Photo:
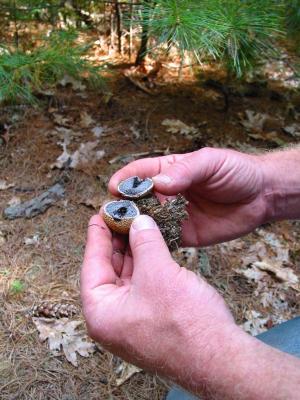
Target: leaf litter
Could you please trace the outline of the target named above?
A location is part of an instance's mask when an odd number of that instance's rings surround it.
[[[97,150],[96,148],[98,145],[98,141],[88,142],[80,144],[79,148],[72,153],[68,151],[67,147],[70,143],[70,138],[66,135],[63,142],[57,142],[63,148],[63,152],[51,166],[52,170],[54,168],[62,169],[67,168],[75,169],[85,165],[94,163],[103,158],[105,154],[105,150]]]
[[[92,118],[90,114],[89,114],[85,111],[84,111],[80,113],[80,127],[82,128],[86,128],[90,127],[93,123],[95,123],[94,119]]]
[[[6,190],[14,187],[16,185],[13,183],[9,183],[4,180],[0,180],[0,191],[2,190]]]
[[[300,124],[296,123],[293,124],[288,126],[283,127],[284,132],[288,133],[290,135],[295,138],[299,138],[300,136]]]
[[[122,361],[115,370],[116,375],[118,376],[115,381],[116,386],[120,386],[128,380],[134,375],[137,373],[142,372],[142,369],[134,365],[128,363],[124,361]]]
[[[166,119],[162,121],[162,125],[167,127],[166,131],[174,134],[178,133],[185,136],[194,135],[198,133],[199,133],[197,128],[188,125],[178,119]]]
[[[68,150],[68,146],[71,145],[72,141],[78,140],[82,135],[82,132],[78,132],[63,126],[59,126],[49,134],[57,134],[63,139],[56,144],[62,147],[63,151],[59,156],[54,163],[51,164],[51,169],[55,168],[62,169],[66,168],[75,169],[83,166],[87,164],[91,164],[96,162],[103,158],[105,154],[105,150],[98,150],[97,148],[100,136],[105,132],[105,128],[100,126],[95,126],[92,131],[97,140],[80,143],[79,147],[75,151],[71,152]],[[80,124],[81,128],[87,128],[95,122],[89,114],[85,111],[80,114]]]
[[[245,110],[245,118],[241,115],[240,120],[241,125],[245,128],[249,137],[255,140],[261,140],[269,143],[272,142],[279,146],[285,145],[285,141],[278,136],[277,130],[282,128],[281,127],[282,122],[280,118],[276,119],[267,114],[263,113],[256,112],[252,110]],[[271,127],[271,131],[267,131],[269,130],[268,124]]]
[[[253,335],[256,335],[268,329],[274,325],[288,320],[295,316],[293,308],[289,302],[290,291],[292,290],[296,299],[300,297],[300,287],[299,280],[290,256],[290,252],[291,246],[296,246],[292,237],[285,241],[285,235],[279,235],[272,232],[268,232],[265,228],[261,228],[256,231],[255,240],[254,244],[240,239],[218,245],[224,255],[229,254],[232,258],[232,252],[243,253],[242,261],[238,258],[240,265],[233,269],[234,271],[248,280],[250,284],[255,285],[251,296],[256,299],[255,303],[251,302],[244,311],[243,316],[244,321],[241,325],[244,330]]]
[[[82,323],[82,321],[71,321],[67,318],[55,319],[33,317],[32,319],[39,332],[39,337],[42,342],[48,341],[48,345],[51,352],[56,356],[60,356],[62,351],[66,358],[73,366],[78,367],[77,353],[83,357],[88,357],[95,352],[95,344],[90,341],[86,334],[82,331],[76,330]]]
[[[266,120],[269,116],[266,114],[261,113],[257,113],[251,110],[245,110],[245,119],[241,119],[241,123],[243,127],[247,130],[252,131],[262,131]]]
[[[71,85],[75,91],[85,91],[86,89],[86,85],[85,85],[80,81],[77,80],[71,76],[70,76],[66,74],[59,82],[60,85],[64,87],[68,86],[66,85]]]

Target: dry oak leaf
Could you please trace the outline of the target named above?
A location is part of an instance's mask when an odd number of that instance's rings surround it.
[[[15,186],[13,183],[8,183],[4,180],[0,180],[0,190],[5,190],[11,188]]]
[[[275,276],[279,281],[283,282],[285,286],[294,288],[295,290],[300,291],[299,280],[297,276],[291,268],[283,267],[275,263],[271,264],[265,261],[260,262],[258,261],[253,263],[253,266],[259,269],[259,270],[269,272],[275,275]]]
[[[245,113],[246,119],[241,119],[241,123],[244,127],[246,130],[261,131],[263,130],[264,124],[268,116],[267,114],[257,113],[251,110],[246,110]]]
[[[162,121],[162,125],[166,126],[167,127],[166,131],[174,134],[179,133],[183,135],[187,135],[191,134],[192,135],[198,133],[198,129],[192,126],[190,126],[179,120],[173,119],[166,119]]]
[[[75,330],[82,324],[82,321],[71,321],[67,318],[56,319],[40,318],[33,317],[33,321],[39,332],[39,337],[42,342],[46,341],[48,338],[49,349],[55,354],[62,349],[67,359],[72,365],[76,367],[78,366],[77,357],[77,353],[84,357],[88,357],[95,351],[95,347],[94,343],[90,342],[86,334],[82,331]]]
[[[119,367],[118,366],[118,371],[119,377],[115,380],[116,386],[120,386],[133,376],[133,375],[142,371],[140,368],[128,363],[124,361],[123,361]]]
[[[264,318],[260,313],[254,310],[246,310],[244,318],[245,316],[246,321],[241,325],[241,327],[244,331],[249,333],[253,336],[256,336],[261,333],[267,330],[266,328],[266,324],[268,320],[268,318]]]
[[[85,85],[81,82],[77,80],[71,76],[67,75],[63,75],[65,76],[59,81],[59,84],[65,87],[69,84],[71,84],[74,90],[77,91],[83,91],[86,89],[86,85]]]
[[[80,113],[80,126],[83,128],[87,128],[95,122],[93,118],[92,118],[90,114],[89,114],[85,111],[84,111]]]

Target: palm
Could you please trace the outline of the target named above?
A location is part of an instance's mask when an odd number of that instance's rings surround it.
[[[118,356],[154,371],[167,361],[170,347],[181,354],[180,348],[188,342],[185,327],[190,326],[203,315],[210,317],[201,324],[206,330],[209,325],[213,326],[233,323],[232,316],[219,294],[210,286],[193,273],[179,266],[172,258],[159,231],[153,230],[148,231],[152,237],[145,242],[145,236],[131,235],[130,250],[124,239],[119,236],[113,237],[100,215],[93,217],[89,226],[87,243],[81,276],[81,293],[84,313],[90,335]],[[195,301],[198,305],[196,316],[187,318],[187,310],[195,310]]]

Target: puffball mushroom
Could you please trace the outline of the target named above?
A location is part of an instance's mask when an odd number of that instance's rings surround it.
[[[104,206],[103,218],[110,229],[121,234],[127,234],[134,219],[141,214],[145,214],[153,218],[157,224],[170,251],[176,250],[180,245],[181,241],[182,221],[188,218],[186,207],[188,203],[184,197],[180,194],[170,200],[166,199],[162,204],[152,191],[154,185],[151,178],[142,179],[137,176],[133,176],[121,182],[118,186],[118,191],[122,197],[127,199],[123,199],[116,201],[111,201]]]
[[[118,200],[116,201],[111,201],[107,203],[104,207],[103,215],[103,219],[110,229],[118,233],[124,234],[128,234],[131,225],[134,219],[141,214],[138,208],[135,203],[129,200]]]
[[[152,180],[151,178],[147,178],[143,179],[138,177],[139,176],[133,176],[121,182],[118,186],[118,192],[124,197],[130,199],[139,199],[146,196],[147,195],[152,191],[154,185]]]

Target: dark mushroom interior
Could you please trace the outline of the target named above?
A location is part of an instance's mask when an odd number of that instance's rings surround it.
[[[131,201],[127,200],[121,200],[117,201],[114,201],[107,204],[105,208],[106,213],[110,215],[115,221],[120,221],[123,219],[127,219],[136,217],[138,213],[137,210],[135,206]]]
[[[137,198],[141,197],[146,194],[152,189],[153,185],[153,181],[149,178],[142,179],[137,176],[135,176],[127,179],[120,183],[118,189],[121,194],[128,197]]]

